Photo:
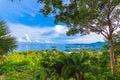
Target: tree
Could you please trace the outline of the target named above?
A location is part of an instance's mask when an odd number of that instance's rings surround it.
[[[73,78],[76,80],[85,80],[85,73],[89,72],[90,70],[90,66],[89,61],[90,63],[90,57],[89,52],[85,51],[81,51],[78,53],[72,52],[74,53],[69,54],[69,56],[63,57],[66,59],[62,59],[64,63],[63,68],[62,66],[61,74],[64,79],[68,79]]]
[[[8,52],[9,51],[11,51],[16,48],[16,42],[14,37],[11,37],[9,30],[7,28],[6,24],[2,21],[0,21],[0,54],[2,55]]]
[[[113,38],[114,46],[114,51],[117,53],[119,53],[115,55],[119,55],[120,49],[120,44],[119,46],[120,42],[120,31],[118,31],[118,32],[113,34]],[[106,39],[106,42],[107,44],[103,46],[103,47],[105,51],[109,49],[108,41]]]
[[[120,31],[118,31],[118,32],[113,34],[113,39],[115,47],[115,51],[116,51],[120,52],[120,44],[119,46],[120,42]]]
[[[114,52],[116,53],[115,56],[116,60],[119,55],[120,57],[120,31],[118,31],[118,32],[113,34],[113,40],[114,44],[115,48],[114,46]]]
[[[39,0],[37,1],[45,6],[39,11],[42,13],[46,16],[50,15],[48,14],[53,14],[51,15],[55,16],[55,23],[63,22],[64,23],[68,26],[69,30],[68,29],[67,35],[73,35],[79,33],[83,35],[88,34],[91,32],[92,32],[103,35],[108,41],[110,46],[110,53],[111,71],[113,75],[115,72],[115,66],[114,51],[113,40],[112,36],[114,31],[118,28],[120,27],[120,8],[119,9],[120,0],[68,0],[68,2],[65,1],[67,0]]]

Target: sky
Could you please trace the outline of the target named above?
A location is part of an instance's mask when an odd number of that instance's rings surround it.
[[[18,1],[20,0],[14,0],[14,2],[12,2],[9,0],[0,0],[0,20],[2,20],[6,23],[8,27],[11,32],[11,35],[15,37],[18,42],[31,42],[48,43],[91,43],[99,41],[103,41],[103,37],[94,33],[92,33],[89,35],[80,36],[80,34],[77,34],[73,36],[68,36],[66,35],[66,31],[68,31],[68,27],[62,24],[54,24],[54,17],[52,15],[47,17],[46,17],[39,12],[40,8],[42,8],[43,5],[39,5],[41,4],[37,3],[37,0],[24,0]]]

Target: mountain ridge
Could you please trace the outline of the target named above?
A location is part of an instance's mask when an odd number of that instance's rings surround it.
[[[87,43],[78,43],[66,44],[69,45],[104,45],[105,43],[106,42],[97,41],[99,42]]]

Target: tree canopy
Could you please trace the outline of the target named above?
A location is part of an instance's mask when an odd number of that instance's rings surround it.
[[[119,25],[118,21],[120,18],[119,16],[120,12],[118,7],[119,7],[120,0],[88,0],[68,0],[68,2],[67,2],[64,0],[37,0],[41,3],[45,5],[44,6],[40,11],[41,12],[46,16],[50,14],[54,14],[52,15],[55,16],[55,23],[57,23],[62,22],[66,24],[70,27],[68,33],[66,34],[71,35],[73,35],[77,33],[86,34],[91,33],[89,32],[94,32],[99,34],[99,33],[103,34],[107,39],[109,37],[107,37],[108,35],[106,34],[109,34],[107,29],[109,22],[108,20],[110,20],[113,26],[112,30],[114,31],[120,24]]]
[[[16,48],[16,42],[15,38],[11,36],[9,31],[6,25],[3,21],[0,21],[0,53],[1,55],[7,53],[9,51],[11,51]]]
[[[68,29],[67,35],[73,35],[79,33],[83,35],[88,34],[91,32],[94,32],[98,34],[102,34],[108,41],[110,46],[110,53],[111,71],[114,75],[115,71],[115,67],[114,50],[114,45],[112,36],[114,31],[118,28],[120,27],[120,0],[66,0],[38,0],[38,2],[45,6],[44,7],[40,9],[40,12],[47,16],[51,14],[54,16],[55,16],[55,23],[63,22],[64,23],[68,26],[69,30]]]

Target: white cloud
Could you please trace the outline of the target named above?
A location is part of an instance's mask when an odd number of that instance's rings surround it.
[[[66,32],[68,29],[64,26],[58,25],[51,27],[46,27],[32,26],[32,27],[20,24],[13,24],[9,23],[8,25],[12,33],[12,35],[16,37],[18,41],[23,42],[34,42],[49,43],[57,43],[61,42],[66,43],[90,43],[99,41],[103,41],[103,37],[100,35],[99,35],[92,33],[89,35],[82,36],[78,35],[68,37],[67,35],[66,37]]]
[[[56,25],[54,29],[55,29],[55,32],[59,34],[63,34],[67,32],[65,31],[69,30],[64,26],[60,25]]]
[[[37,26],[32,27],[20,24],[14,24],[8,23],[8,25],[10,29],[12,36],[16,37],[18,41],[23,42],[40,42],[51,43],[49,42],[54,43],[52,41],[53,39],[61,36],[61,35],[65,35],[65,33],[67,29],[65,26],[56,25],[55,27],[35,27]]]
[[[48,43],[56,41],[56,43],[58,39],[62,42],[66,41],[70,43],[86,43],[91,42],[102,41],[102,37],[100,36],[101,37],[96,36],[96,34],[93,35],[93,34],[81,37],[81,36],[70,37],[70,38],[66,36],[66,31],[68,30],[65,26],[59,25],[58,25],[51,27],[47,27],[33,26],[33,27],[25,25],[20,24],[16,24],[8,23],[8,25],[11,31],[13,36],[15,36],[18,41],[25,42],[46,42]],[[0,17],[2,17],[4,21],[4,18],[10,18],[10,15],[15,15],[11,17],[11,20],[15,19],[16,16],[16,20],[20,18],[18,17],[24,17],[25,15],[26,14],[30,16],[32,16],[32,18],[39,14],[39,9],[44,5],[39,5],[37,2],[37,0],[24,0],[18,1],[20,0],[14,0],[13,4],[11,1],[5,0],[0,0],[0,5],[1,5],[0,9],[1,15]],[[65,0],[64,3],[65,4],[69,4],[69,0]],[[29,4],[26,3],[30,2],[29,3]],[[5,13],[2,13],[3,12]]]
[[[67,27],[60,25],[56,25],[54,28],[55,34],[53,34],[53,36],[58,37],[60,37],[58,36],[64,34],[65,36],[67,29],[68,31]]]
[[[47,40],[46,39],[44,43],[57,43],[52,41]]]
[[[28,34],[25,34],[25,38],[27,42],[31,42],[30,38]]]
[[[80,36],[81,37],[78,36],[75,38],[74,39],[66,40],[66,42],[71,43],[91,43],[100,41],[104,41],[103,38],[103,36],[95,34],[96,33],[92,33],[88,35]]]

